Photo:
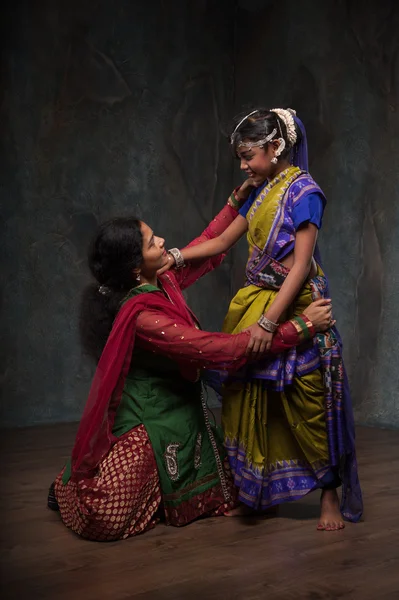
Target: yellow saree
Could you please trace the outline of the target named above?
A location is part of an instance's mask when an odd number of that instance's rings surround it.
[[[223,394],[222,423],[228,455],[241,501],[256,509],[264,509],[284,501],[297,499],[318,487],[331,468],[326,421],[324,383],[317,343],[310,341],[303,346],[277,358],[249,368],[225,384]],[[223,327],[223,332],[236,333],[255,323],[273,301],[288,271],[277,259],[282,247],[294,249],[295,233],[290,215],[294,202],[316,186],[311,177],[292,166],[261,190],[247,214],[249,255],[247,266],[247,281],[232,300]],[[319,266],[318,276],[305,284],[295,302],[282,317],[283,321],[302,313],[315,296],[322,295],[323,290],[318,290],[318,283],[323,281],[323,274]]]

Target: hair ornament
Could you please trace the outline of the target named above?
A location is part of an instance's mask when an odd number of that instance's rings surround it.
[[[295,122],[294,117],[297,113],[292,109],[285,109],[275,108],[270,111],[273,112],[284,122],[286,128],[288,140],[291,147],[294,146],[297,140],[297,134],[295,126]]]
[[[104,285],[100,285],[98,289],[98,292],[103,295],[108,295],[110,292],[110,288],[108,286]]]

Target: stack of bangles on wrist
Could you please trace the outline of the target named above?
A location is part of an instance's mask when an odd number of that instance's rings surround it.
[[[233,208],[237,210],[241,207],[243,199],[239,198],[237,191],[240,188],[236,188],[231,194],[229,198],[227,203]]]
[[[179,269],[185,266],[184,258],[183,258],[182,254],[178,248],[173,248],[169,250],[168,251],[168,255],[169,254],[173,257],[175,261],[175,265],[176,269]]]
[[[273,322],[263,315],[258,319],[258,324],[261,328],[270,333],[275,333],[279,325]]]

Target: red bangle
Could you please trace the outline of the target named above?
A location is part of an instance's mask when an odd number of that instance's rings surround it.
[[[237,210],[241,207],[243,203],[246,199],[244,198],[240,198],[238,195],[238,190],[239,190],[241,186],[237,186],[232,192],[228,200],[228,204]]]
[[[238,200],[237,199],[236,195],[233,191],[228,200],[228,205],[238,211],[241,205],[240,201]]]
[[[239,197],[238,194],[239,189],[240,191],[241,186],[237,186],[233,191],[234,196],[237,202],[241,204],[245,199]]]

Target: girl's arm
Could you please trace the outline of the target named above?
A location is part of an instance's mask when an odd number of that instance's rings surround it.
[[[210,258],[226,252],[234,245],[247,230],[247,223],[246,218],[237,213],[249,197],[255,188],[255,183],[250,177],[239,187],[234,190],[228,200],[227,206],[215,217],[209,225],[199,237],[195,239],[181,251],[185,261]],[[224,212],[228,210],[233,216]]]
[[[277,323],[286,309],[291,305],[298,294],[304,282],[309,274],[312,262],[315,245],[317,240],[318,229],[313,223],[306,223],[304,226],[297,230],[294,251],[294,263],[282,286],[279,291],[274,300],[268,308],[264,315],[268,319],[274,323]],[[251,334],[251,340],[249,346],[249,351],[254,355],[258,354],[259,358],[266,351],[270,350],[273,338],[273,334],[265,330],[256,323],[247,329]]]
[[[232,246],[246,230],[246,219],[239,215],[238,210],[248,197],[254,187],[252,180],[248,178],[241,187],[233,192],[228,202],[220,212],[210,223],[200,236],[194,240],[182,250],[183,258],[187,261],[184,267],[180,269],[172,269],[178,284],[184,290],[203,276],[219,266],[225,257],[224,247],[228,248]],[[158,272],[158,276],[171,268],[175,260],[170,255],[170,263]],[[196,260],[191,264],[192,257]],[[223,240],[218,239],[223,235]],[[227,239],[224,237],[227,233]]]
[[[311,268],[313,256],[318,234],[318,229],[313,223],[307,223],[297,231],[294,252],[294,263],[291,269],[278,293],[266,312],[265,317],[277,324],[281,316],[285,311],[293,302],[302,287],[304,282],[308,276]]]
[[[228,227],[228,228],[221,233],[216,237],[202,243],[190,245],[180,251],[186,263],[187,262],[198,259],[202,259],[209,258],[223,254],[230,250],[234,245],[242,236],[247,230],[247,220],[239,214]]]
[[[246,220],[242,217],[238,215],[237,211],[227,204],[210,224],[200,237],[194,240],[185,248],[181,251],[186,262],[184,267],[172,271],[180,288],[185,289],[193,284],[199,279],[219,266],[222,262],[225,256],[225,251],[219,250],[212,252],[204,252],[203,247],[208,247],[214,243],[217,247],[221,247],[219,239],[225,232],[226,225],[231,224],[227,228],[226,232],[235,225],[236,221],[243,221],[246,225]],[[198,259],[192,263],[186,258],[191,255]],[[161,269],[158,275],[162,274],[166,269]],[[231,239],[229,233],[227,239]]]

